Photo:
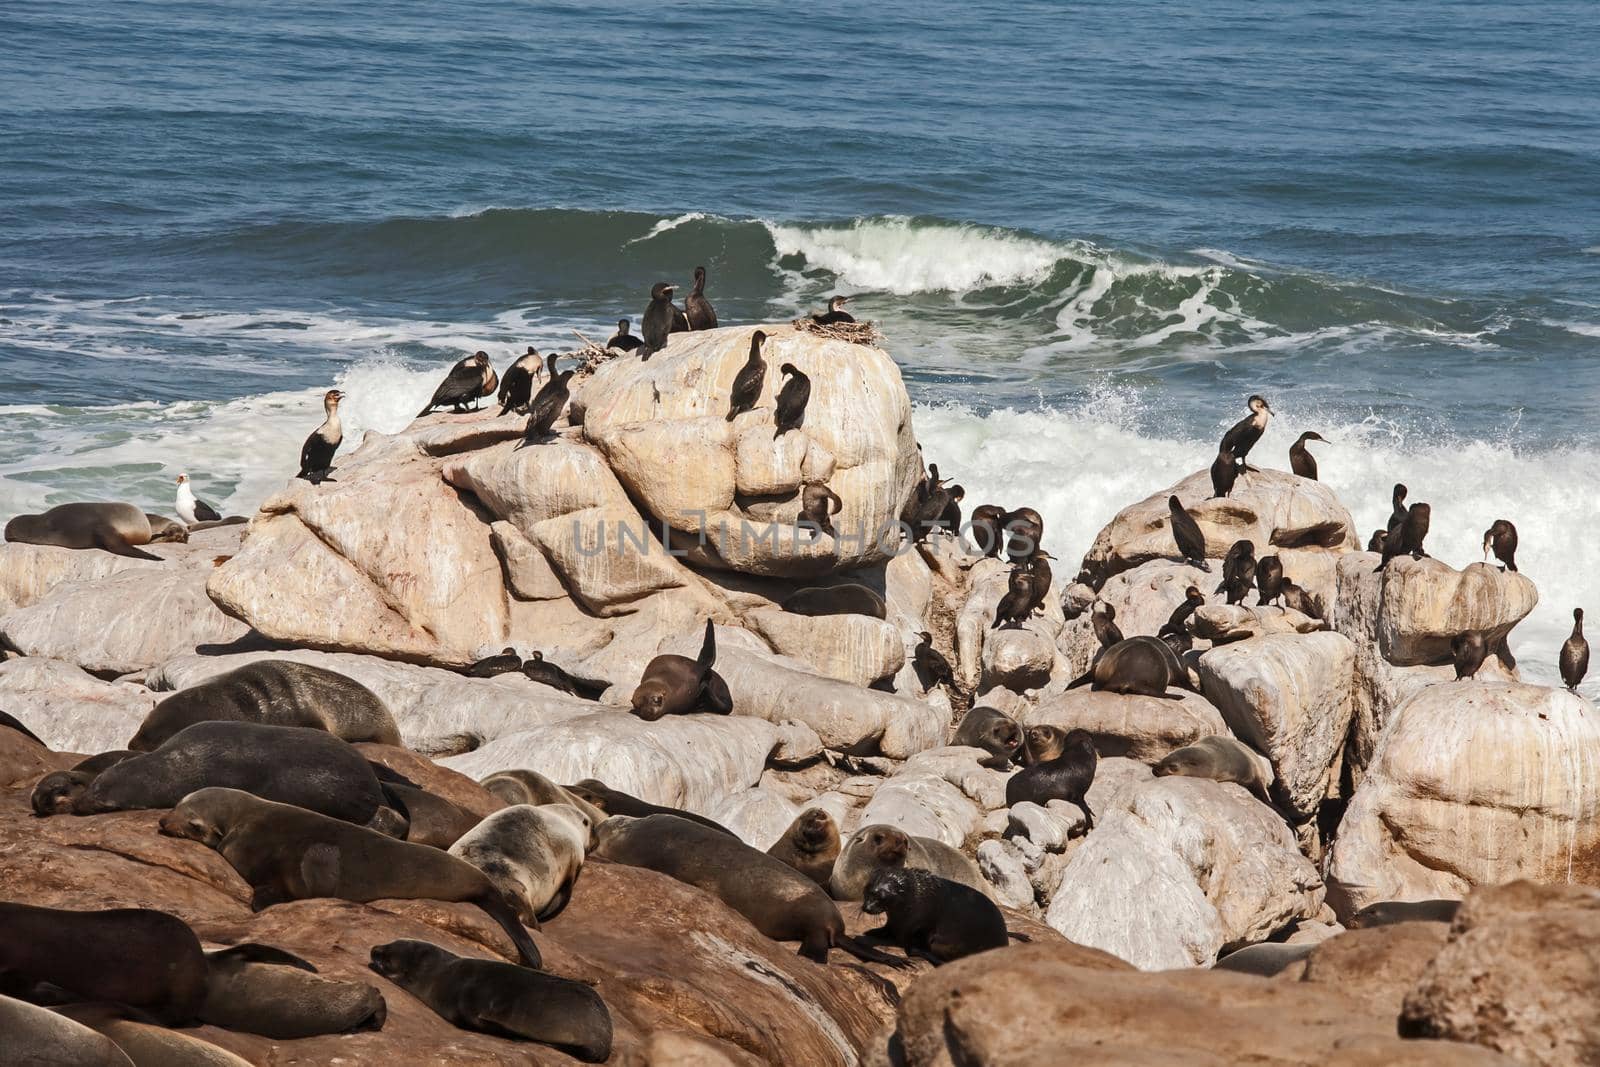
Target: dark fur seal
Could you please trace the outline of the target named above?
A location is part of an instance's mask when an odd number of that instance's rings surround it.
[[[840,948],[860,959],[900,967],[905,963],[847,937],[839,909],[815,882],[784,862],[744,844],[732,835],[720,834],[701,825],[666,815],[653,815],[645,818],[613,817],[600,825],[596,855],[617,862],[654,870],[713,895],[749,920],[763,935],[777,941],[800,940],[800,954],[819,963],[826,963],[831,949]]]
[[[1494,522],[1484,535],[1483,544],[1485,555],[1492,549],[1503,570],[1516,572],[1515,554],[1519,541],[1517,529],[1509,520],[1499,519]]]
[[[920,682],[927,690],[943,683],[953,691],[957,689],[952,667],[945,656],[934,647],[931,633],[924,631],[918,635],[919,641],[913,652],[913,666]]]
[[[622,815],[638,818],[643,818],[655,815],[668,815],[689,821],[730,836],[735,836],[731,831],[710,819],[687,810],[652,804],[634,796],[612,789],[597,779],[585,779],[574,785],[566,787],[570,792],[608,817]]]
[[[705,330],[716,329],[718,322],[714,308],[704,294],[707,275],[706,269],[702,266],[696,266],[693,272],[693,285],[690,293],[685,297],[684,313],[689,330]]]
[[[630,330],[631,324],[629,319],[623,318],[618,320],[617,331],[606,343],[606,348],[626,352],[631,352],[641,347],[643,343],[640,338],[631,334]]]
[[[827,325],[852,323],[856,321],[853,316],[843,310],[843,305],[849,301],[849,297],[841,295],[834,295],[829,299],[827,311],[822,313],[816,313],[811,316],[812,321],[820,325]]]
[[[485,391],[486,373],[492,375],[488,353],[480,351],[457,362],[435,391],[430,400],[419,413],[418,418],[428,415],[436,408],[449,405],[456,414],[467,411],[467,402],[473,403],[475,408],[480,398],[495,391],[492,385]]]
[[[181,730],[156,750],[126,759],[98,775],[73,805],[73,814],[83,816],[107,812],[171,807],[195,791],[212,785],[230,788],[361,825],[372,819],[385,800],[374,766],[349,744],[320,730],[239,722],[202,722]]]
[[[1236,483],[1238,475],[1238,465],[1232,452],[1222,449],[1218,454],[1210,468],[1210,476],[1213,488],[1212,499],[1229,497]]]
[[[760,398],[768,364],[762,359],[761,348],[767,336],[761,329],[752,333],[747,361],[736,374],[731,389],[729,409],[725,421],[733,422],[738,414],[754,410]]]
[[[69,770],[49,773],[36,783],[30,799],[31,806],[36,815],[43,817],[71,812],[78,798],[85,792],[96,777],[104,770],[138,754],[130,750],[117,750],[87,758]]]
[[[592,825],[597,825],[605,819],[608,813],[582,797],[574,790],[561,786],[538,772],[525,769],[509,769],[494,773],[480,780],[480,785],[488,792],[508,805],[525,804],[538,805],[564,803],[578,808],[590,817]],[[589,780],[602,791],[609,792],[599,781]]]
[[[1211,568],[1206,560],[1206,543],[1204,535],[1196,521],[1184,508],[1176,495],[1170,495],[1168,502],[1172,532],[1180,555],[1187,563],[1209,572]]]
[[[16,516],[5,526],[5,541],[78,549],[100,549],[119,556],[161,562],[162,558],[135,547],[151,543],[150,523],[144,512],[129,503],[83,502],[58,505],[43,513]]]
[[[1316,431],[1308,431],[1301,434],[1289,451],[1290,466],[1293,473],[1300,477],[1315,481],[1318,477],[1317,461],[1307,448],[1308,441],[1325,441]]]
[[[823,483],[813,481],[804,483],[801,490],[801,499],[800,520],[809,524],[822,533],[831,536],[837,536],[831,517],[842,508],[842,499]]]
[[[990,899],[978,891],[923,870],[907,869],[880,869],[873,874],[865,887],[862,909],[866,914],[885,915],[884,925],[866,933],[865,937],[889,942],[903,948],[909,956],[920,957],[938,965],[981,952],[1008,946],[1008,934],[1004,916]]]
[[[1270,555],[1261,558],[1256,565],[1256,579],[1259,605],[1268,605],[1283,598],[1285,581],[1283,565],[1279,555]]]
[[[159,820],[162,834],[196,841],[219,852],[253,889],[252,910],[292,900],[328,897],[363,903],[386,898],[469,902],[478,905],[507,932],[527,966],[540,967],[540,953],[503,894],[475,866],[439,850],[392,839],[377,832],[299,808],[264,800],[235,789],[205,788],[191,794]]]
[[[1086,831],[1093,828],[1094,816],[1085,797],[1094,779],[1098,758],[1091,734],[1081,729],[1065,731],[1053,726],[1043,725],[1028,727],[1026,738],[1027,765],[1007,780],[1006,801],[1008,807],[1026,801],[1045,806],[1051,800],[1065,800],[1082,808],[1086,817]]]
[[[1416,560],[1428,555],[1423,548],[1431,520],[1431,507],[1425,503],[1410,504],[1404,519],[1397,530],[1392,528],[1387,534],[1380,563],[1374,572],[1385,570],[1389,562],[1396,557],[1409,554]]]
[[[556,421],[566,406],[570,396],[570,381],[576,370],[557,371],[558,356],[553,353],[548,358],[548,377],[529,404],[529,416],[524,431],[522,445],[529,445],[542,440],[551,434]]]
[[[651,298],[642,319],[641,329],[643,344],[640,358],[647,359],[656,352],[664,348],[673,329],[678,311],[673,302],[673,294],[677,286],[664,282],[653,284],[650,293]]]
[[[1247,458],[1249,452],[1261,438],[1271,417],[1272,412],[1266,400],[1259,395],[1252,395],[1247,402],[1251,414],[1232,425],[1222,439],[1219,451],[1231,453],[1241,471],[1254,472],[1255,468],[1248,465]]]
[[[557,1048],[584,1062],[600,1063],[611,1055],[613,1032],[612,1018],[599,994],[583,983],[506,963],[458,956],[427,942],[398,940],[372,948],[370,969],[415,996],[441,1017],[458,1027],[506,1038],[521,1038]]]
[[[528,346],[526,353],[516,359],[501,378],[497,399],[501,405],[497,418],[511,412],[526,413],[533,393],[533,383],[543,377],[544,368],[543,359],[534,347]]]
[[[988,885],[974,861],[961,852],[935,839],[911,835],[894,826],[878,823],[859,827],[842,848],[829,881],[828,891],[836,900],[860,900],[867,882],[874,872],[882,868],[915,867],[960,883],[987,895]]]
[[[1474,677],[1483,664],[1488,654],[1488,647],[1482,634],[1474,631],[1469,631],[1455,635],[1451,640],[1452,659],[1457,680]]]
[[[632,713],[647,721],[655,721],[669,714],[687,714],[698,711],[727,714],[733,710],[725,682],[713,671],[716,655],[714,625],[707,620],[701,653],[695,660],[672,654],[658,655],[649,662],[631,698]]]
[[[1222,580],[1215,591],[1226,593],[1226,603],[1230,605],[1242,604],[1245,597],[1255,585],[1256,567],[1255,549],[1252,541],[1240,539],[1231,546],[1223,562]]]
[[[473,813],[439,796],[417,787],[383,781],[382,786],[388,806],[405,818],[406,824],[402,839],[410,842],[447,850],[463,835],[475,827],[481,820]]]
[[[590,818],[581,808],[566,804],[514,805],[489,814],[449,848],[449,853],[476,866],[518,909],[524,923],[536,929],[566,908],[590,846],[593,830]]]
[[[339,405],[346,395],[336,389],[324,393],[325,421],[305,439],[302,449],[299,472],[296,477],[316,484],[332,480],[333,460],[342,442],[342,424],[339,413]]]
[[[402,745],[399,729],[384,702],[359,682],[330,670],[290,660],[266,660],[250,663],[175,693],[158,703],[127,745],[133,751],[151,751],[188,726],[207,721],[229,721],[320,729],[349,742],[372,742],[396,746]]]
[[[1006,512],[998,505],[981,505],[973,509],[968,526],[973,544],[985,558],[998,556],[1004,545],[1003,524]]]
[[[768,849],[767,853],[792,867],[826,889],[841,848],[841,840],[837,825],[829,813],[820,808],[809,808],[794,820],[777,842]]]
[[[953,746],[967,746],[981,749],[991,754],[989,759],[983,761],[982,766],[1003,770],[1011,764],[1022,743],[1022,729],[1011,716],[991,707],[979,706],[973,708],[962,718],[950,743]]]
[[[365,983],[333,980],[320,976],[311,964],[285,953],[283,959],[261,958],[228,950],[207,954],[208,979],[205,998],[197,1013],[200,1021],[227,1029],[257,1034],[276,1040],[292,1040],[320,1035],[381,1029],[387,1015],[387,1004],[377,989]]]
[[[1119,642],[1101,651],[1087,672],[1068,685],[1073,689],[1089,683],[1093,690],[1178,699],[1183,698],[1165,691],[1170,686],[1188,689],[1192,687],[1186,671],[1166,642],[1158,638],[1142,635]]]
[[[1366,906],[1355,913],[1344,925],[1349,929],[1362,929],[1392,925],[1404,922],[1453,922],[1462,902],[1450,899],[1432,899],[1420,901],[1381,901]]]
[[[1260,763],[1242,743],[1230,737],[1214,735],[1199,739],[1192,744],[1175,750],[1152,766],[1152,771],[1156,777],[1175,776],[1205,778],[1220,782],[1240,784],[1264,801],[1269,802],[1269,783],[1264,776]]]
[[[1589,666],[1590,650],[1583,631],[1584,610],[1580,608],[1573,611],[1574,626],[1570,636],[1563,644],[1559,656],[1559,669],[1563,682],[1570,691],[1575,691],[1586,675]]]
[[[790,431],[798,429],[802,426],[811,391],[810,378],[791,363],[783,363],[780,368],[780,375],[787,378],[780,389],[776,398],[774,439]]]
[[[795,592],[781,602],[780,608],[787,613],[811,616],[825,616],[843,614],[859,614],[882,620],[887,618],[888,609],[883,597],[869,587],[854,583],[845,583],[836,585],[808,587]]]

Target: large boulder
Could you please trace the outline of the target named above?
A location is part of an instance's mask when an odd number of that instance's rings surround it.
[[[1434,558],[1396,557],[1382,573],[1374,573],[1381,556],[1361,552],[1339,561],[1339,602],[1332,621],[1337,629],[1347,632],[1364,622],[1385,660],[1397,666],[1450,663],[1452,637],[1469,630],[1481,633],[1492,650],[1501,644],[1514,626],[1532,612],[1538,602],[1537,588],[1525,575],[1476,562],[1459,571]]]
[[[1179,699],[1120,694],[1081,687],[1064,692],[1018,712],[1017,719],[1024,725],[1052,725],[1067,729],[1083,729],[1093,735],[1097,752],[1102,756],[1124,756],[1147,762],[1155,762],[1174,750],[1205,737],[1229,732],[1218,708],[1200,694],[1172,691]]]
[[[906,662],[905,644],[898,630],[890,623],[866,615],[846,614],[819,616],[798,615],[776,609],[761,609],[749,614],[745,619],[778,653],[807,662],[820,674],[859,686],[866,687],[893,677]]]
[[[1459,898],[1470,888],[1516,879],[1600,885],[1600,717],[1587,701],[1567,691],[1522,684],[1465,680],[1429,686],[1398,707],[1381,738],[1366,776],[1347,809],[1335,839],[1329,875],[1347,898],[1334,906],[1354,910],[1380,900]]]
[[[91,754],[124,748],[157,702],[157,697],[141,686],[125,682],[108,682],[97,679],[72,663],[32,657],[0,661],[0,708],[12,714],[54,751]]]
[[[764,325],[767,373],[757,410],[726,422],[730,384],[749,354],[751,327],[678,334],[649,360],[619,359],[604,363],[580,387],[584,439],[598,447],[628,492],[648,513],[696,542],[699,561],[749,573],[797,576],[814,575],[885,560],[899,542],[894,529],[903,503],[920,472],[907,395],[893,359],[879,349],[803,333],[788,325]],[[812,378],[803,427],[774,440],[772,416],[782,363],[792,363]],[[844,502],[833,522],[839,537],[814,537],[795,528],[802,480],[822,479]]]
[[[1444,946],[1449,933],[1448,923],[1412,921],[1342,932],[1318,942],[1303,964],[1300,980],[1334,987],[1365,1000],[1375,1014],[1397,1018],[1405,998]]]
[[[1168,777],[1135,783],[1119,792],[1109,806],[1096,808],[1096,824],[1069,858],[1045,920],[1070,940],[1105,950],[1144,969],[1184,967],[1212,963],[1223,949],[1262,940],[1296,920],[1316,917],[1325,895],[1315,867],[1299,852],[1293,835],[1275,812],[1250,796],[1241,786],[1185,777]]]
[[[1351,694],[1355,652],[1353,642],[1339,633],[1322,633],[1269,635],[1214,648],[1200,656],[1197,667],[1203,690],[1236,736],[1269,757],[1284,795],[1301,821],[1314,814],[1325,794],[1344,744],[1353,709]]]
[[[1237,539],[1255,543],[1258,557],[1277,549],[1315,547],[1349,551],[1359,547],[1352,517],[1327,486],[1280,471],[1266,469],[1241,477],[1229,498],[1213,499],[1209,470],[1199,471],[1118,513],[1099,534],[1083,560],[1083,576],[1098,586],[1114,575],[1154,559],[1178,560],[1170,525],[1169,496],[1177,495],[1205,534],[1207,558],[1220,559]]]

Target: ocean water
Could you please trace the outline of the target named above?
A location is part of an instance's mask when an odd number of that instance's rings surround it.
[[[722,321],[785,320],[840,291],[882,328],[911,390],[925,453],[968,488],[968,501],[1038,506],[1057,557],[1074,560],[1117,509],[1204,465],[1251,391],[1267,394],[1279,414],[1252,458],[1281,467],[1299,430],[1319,429],[1321,470],[1367,532],[1384,521],[1394,480],[1434,506],[1431,552],[1458,566],[1480,557],[1481,532],[1497,517],[1514,519],[1543,602],[1513,637],[1526,677],[1548,682],[1574,606],[1600,604],[1600,107],[1600,24],[1590,0],[1220,3],[721,4],[513,3],[367,5],[7,0],[0,16],[0,505],[0,517],[73,499],[119,498],[170,511],[174,475],[187,470],[204,499],[243,512],[286,480],[331,384],[346,390],[349,436],[403,427],[453,360],[482,347],[503,364],[526,344],[563,349],[642,312],[649,284],[706,265]]]

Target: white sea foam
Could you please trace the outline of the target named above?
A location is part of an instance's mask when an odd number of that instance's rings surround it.
[[[688,212],[673,218],[657,221],[647,233],[625,242],[624,247],[644,242],[689,223],[713,217],[703,212]]]

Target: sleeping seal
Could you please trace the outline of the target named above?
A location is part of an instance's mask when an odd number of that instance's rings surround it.
[[[162,562],[162,558],[134,547],[151,543],[152,531],[146,514],[130,503],[84,502],[59,505],[41,514],[28,514],[15,517],[5,526],[5,541],[79,549],[100,549],[120,556]]]

